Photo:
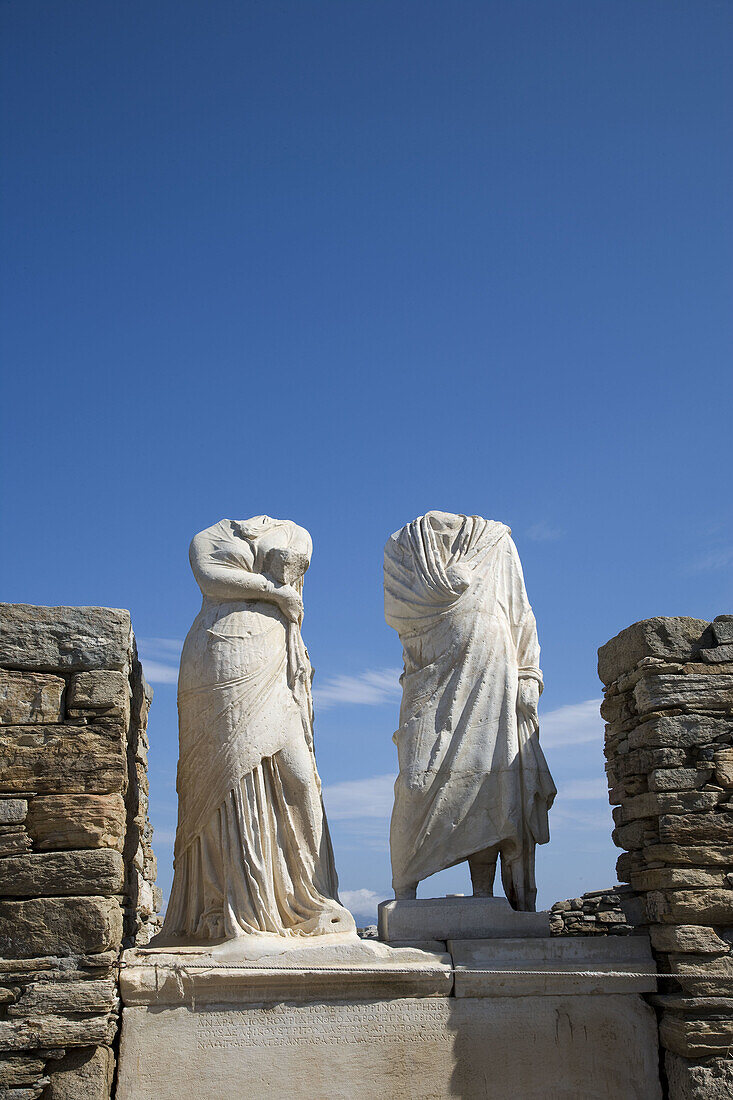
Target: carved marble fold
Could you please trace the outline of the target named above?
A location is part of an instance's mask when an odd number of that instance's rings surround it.
[[[504,888],[514,909],[535,909],[534,846],[549,841],[548,811],[556,793],[538,738],[537,703],[542,686],[535,618],[527,597],[520,561],[507,525],[479,517],[429,512],[390,536],[384,554],[385,616],[402,641],[404,666],[399,727],[394,736],[400,762],[390,834],[394,888],[397,898],[414,898],[418,883],[436,872],[468,859],[476,895],[490,896],[499,855]]]
[[[180,751],[177,783],[179,807],[173,888],[159,944],[220,941],[255,933],[296,936],[354,932],[354,920],[338,901],[337,878],[313,747],[312,669],[301,634],[303,577],[313,551],[309,533],[294,523],[261,516],[242,522],[223,520],[193,538],[190,563],[203,595],[202,607],[186,639],[182,653],[178,689]]]

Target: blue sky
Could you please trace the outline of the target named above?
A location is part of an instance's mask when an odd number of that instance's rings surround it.
[[[657,614],[712,616],[733,610],[733,507],[731,501],[731,373],[733,8],[716,0],[520,0],[516,2],[140,0],[6,0],[0,6],[2,93],[2,532],[0,558],[4,600],[128,607],[156,693],[150,721],[151,808],[164,890],[169,885],[175,815],[177,649],[198,609],[199,595],[186,560],[191,535],[221,518],[267,514],[294,519],[312,532],[316,551],[306,582],[304,635],[316,670],[318,755],[344,894],[363,920],[389,891],[388,822],[398,701],[399,642],[382,618],[381,551],[389,533],[430,508],[481,514],[511,524],[538,621],[545,676],[543,741],[559,789],[549,846],[537,852],[541,904],[607,885],[616,878],[604,784],[595,649],[631,621]],[[458,868],[424,889],[467,891],[467,876]]]

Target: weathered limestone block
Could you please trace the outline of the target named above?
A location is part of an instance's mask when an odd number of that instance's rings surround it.
[[[670,1096],[676,1100],[729,1100],[733,1093],[733,1060],[728,1056],[711,1058],[700,1062],[694,1062],[668,1051],[665,1058],[665,1067]]]
[[[120,794],[77,794],[73,795],[45,795],[34,798],[31,802],[28,816],[27,827],[37,849],[75,849],[112,848],[119,852],[123,850],[126,822],[126,812],[124,800]]]
[[[733,921],[733,889],[711,889],[700,890],[651,891],[646,895],[645,904],[648,919],[651,923],[676,924],[731,925]]]
[[[650,791],[657,792],[699,788],[705,786],[713,776],[713,768],[670,767],[651,770],[648,774],[648,785]]]
[[[18,855],[30,850],[31,846],[31,839],[26,830],[24,825],[15,825],[11,826],[0,826],[0,856],[5,856]]]
[[[645,748],[669,747],[679,749],[708,744],[718,739],[729,737],[733,729],[733,724],[721,716],[715,717],[703,715],[692,714],[688,715],[656,715],[643,721],[627,734],[630,750]]]
[[[47,1059],[46,1051],[41,1058],[38,1051],[26,1054],[0,1055],[0,1097],[11,1097],[15,1094],[9,1090],[34,1085],[43,1077],[42,1088],[47,1084],[49,1079],[44,1077],[44,1072]]]
[[[121,672],[96,670],[78,673],[71,677],[66,701],[67,713],[73,717],[83,716],[87,711],[116,714],[125,718],[129,717],[130,695],[129,681],[127,675]]]
[[[58,980],[30,982],[19,994],[17,998],[7,1009],[7,1017],[27,1017],[43,1013],[60,1014],[68,1013],[81,1014],[109,1013],[117,1007],[118,1001],[115,982],[112,978],[71,981]]]
[[[657,890],[722,888],[726,887],[726,877],[722,869],[718,872],[708,869],[664,867],[654,868],[632,873],[631,878],[631,885],[633,889],[642,892]]]
[[[31,900],[0,900],[0,956],[10,959],[15,958],[27,959],[50,955],[62,956],[106,951],[121,945],[123,914],[119,903],[115,898],[101,897],[70,897],[66,898],[35,898]]]
[[[103,1046],[81,1048],[70,1051],[59,1061],[50,1066],[50,1083],[43,1100],[109,1100],[114,1072],[114,1054],[110,1048]]]
[[[657,617],[636,623],[625,629],[598,650],[598,674],[603,684],[610,684],[617,680],[625,673],[630,672],[646,657],[687,660],[708,625],[707,621],[686,617]]]
[[[655,770],[668,769],[680,769],[684,767],[687,759],[687,754],[684,748],[651,748],[635,749],[621,756],[614,757],[613,762],[607,762],[606,769],[609,776],[614,775],[621,779],[625,779],[631,776],[639,776],[646,777]]]
[[[726,1055],[733,1044],[733,1017],[716,1018],[712,1017],[696,1018],[675,1015],[664,1012],[660,1024],[660,1038],[663,1046],[674,1053],[689,1058],[706,1058],[718,1055]]]
[[[701,867],[716,867],[727,868],[733,865],[733,845],[715,843],[714,837],[712,843],[706,846],[700,845],[672,844],[668,843],[651,845],[645,849],[644,854],[647,861],[651,863],[663,863],[671,865]]]
[[[672,974],[686,992],[695,995],[701,1003],[705,1003],[703,999],[724,996],[731,992],[733,977],[733,958],[727,955],[718,955],[714,957],[695,955],[689,954],[671,954],[667,956],[667,963]],[[733,1015],[728,1020],[729,1027],[733,1027]]]
[[[127,765],[125,756],[126,730],[124,723],[115,718],[100,717],[91,725],[63,725],[0,727],[0,791],[11,794],[40,793],[56,793],[60,790],[70,793],[88,791],[98,793],[124,791],[127,784]]]
[[[57,723],[63,721],[63,701],[65,682],[62,677],[35,672],[10,671],[0,668],[0,725],[15,725],[49,723]]]
[[[682,953],[686,952],[704,955],[724,955],[729,953],[731,945],[720,937],[714,928],[700,925],[652,925],[649,930],[653,949],[669,953]]]
[[[659,820],[659,837],[661,842],[682,845],[688,844],[703,847],[716,844],[733,844],[733,814],[727,812],[705,813],[691,813],[685,814],[663,814]]]
[[[131,643],[131,627],[129,611],[97,607],[50,607],[20,604],[0,604],[0,666],[16,669],[74,671],[96,669],[127,670]]]
[[[727,713],[733,711],[733,675],[727,674],[713,675],[689,675],[685,676],[665,675],[657,675],[645,677],[639,681],[634,689],[634,697],[638,713],[642,715],[660,710],[677,708]]]
[[[712,664],[727,663],[733,662],[733,645],[722,645],[715,648],[705,649],[700,650],[697,655],[703,662]]]
[[[119,954],[119,945],[110,949],[88,954],[73,953],[63,957],[56,955],[4,958],[0,957],[0,984],[6,988],[23,987],[33,981],[70,981],[109,978],[115,975]],[[15,999],[15,992],[10,1000]]]
[[[711,632],[714,642],[719,646],[733,644],[733,615],[722,615],[717,617],[711,624]]]
[[[640,849],[658,839],[657,824],[655,820],[639,818],[628,824],[619,826],[613,830],[612,837],[616,846],[631,851]]]
[[[601,704],[600,711],[604,721],[615,727],[621,726],[635,718],[636,714],[633,697],[630,693],[625,692],[617,695],[611,695],[606,697]]]
[[[733,787],[733,748],[724,748],[715,752],[713,757],[715,772],[715,782],[719,785],[727,789]]]
[[[111,1043],[114,1039],[117,1027],[116,1014],[81,1016],[54,1015],[50,1013],[42,1012],[27,1018],[0,1019],[0,1051],[18,1051],[43,1047],[85,1046]]]
[[[124,880],[124,863],[120,853],[109,849],[100,849],[80,852],[60,852],[34,853],[21,857],[8,857],[3,862],[0,883],[0,897],[35,897],[101,895],[122,894]]]
[[[724,796],[722,792],[714,791],[682,791],[650,792],[626,799],[620,808],[621,825],[643,818],[652,818],[664,815],[699,814],[700,811],[712,810]]]
[[[28,805],[26,800],[22,799],[10,799],[0,798],[0,825],[5,826],[20,824],[26,820]]]

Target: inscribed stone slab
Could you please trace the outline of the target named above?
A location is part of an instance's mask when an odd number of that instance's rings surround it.
[[[266,1004],[258,1008],[131,1007],[124,1010],[117,1100],[180,1100],[181,1095],[236,1096],[238,1100],[276,1100],[295,1095],[301,1100],[397,1100],[506,1100],[507,1096],[531,1100],[660,1100],[654,1011],[635,995],[461,999],[429,998],[354,1003]]]

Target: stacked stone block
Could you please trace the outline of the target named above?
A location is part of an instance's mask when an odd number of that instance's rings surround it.
[[[601,711],[607,723],[605,745],[608,778],[615,823],[614,842],[624,850],[617,863],[619,879],[629,884],[642,903],[642,919],[648,926],[660,971],[666,975],[654,1000],[660,1014],[660,1033],[671,1100],[733,1096],[733,957],[733,616],[722,616],[711,623],[691,618],[656,618],[632,625],[599,650],[599,674],[606,688]]]
[[[146,943],[157,928],[158,893],[147,811],[146,728],[149,694],[137,656],[128,611],[101,608],[53,608],[0,604],[0,1097],[105,1100],[110,1094],[114,1069],[114,1046],[119,1022],[118,963],[121,948]]]

